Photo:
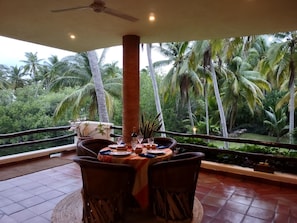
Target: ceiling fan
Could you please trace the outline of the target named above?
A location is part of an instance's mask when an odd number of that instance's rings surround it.
[[[138,21],[138,19],[134,17],[121,12],[114,9],[109,8],[104,5],[106,5],[104,1],[100,0],[93,0],[95,1],[91,4],[86,6],[81,6],[66,8],[62,9],[52,10],[51,11],[55,13],[69,11],[82,9],[86,9],[90,8],[94,10],[94,11],[98,13],[102,12],[107,14],[121,18],[129,21],[134,22]]]

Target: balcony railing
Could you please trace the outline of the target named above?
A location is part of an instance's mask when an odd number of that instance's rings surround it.
[[[297,158],[271,154],[244,152],[217,148],[206,145],[190,143],[183,143],[177,139],[183,138],[183,139],[196,138],[201,139],[206,142],[209,141],[213,141],[232,142],[242,144],[260,145],[274,148],[277,150],[285,149],[297,153],[297,146],[291,144],[272,142],[266,142],[255,140],[236,138],[225,138],[217,136],[198,134],[191,134],[166,131],[157,133],[164,133],[170,137],[176,138],[178,143],[177,146],[177,151],[181,152],[190,151],[197,151],[205,153],[205,159],[209,161],[220,163],[224,163],[253,168],[258,164],[263,163],[267,163],[272,167],[274,171],[297,174]],[[75,148],[74,139],[75,133],[67,131],[71,126],[61,126],[59,127],[54,127],[30,130],[20,132],[5,134],[0,134],[0,153],[5,150],[8,151],[14,148],[32,147],[34,145],[47,143],[54,143],[57,145],[66,139],[70,142],[72,149]],[[112,132],[109,136],[113,137],[121,134],[122,126],[115,126],[111,125]],[[40,139],[40,133],[44,138]],[[47,145],[44,149],[48,149],[48,144]],[[38,134],[38,139],[34,138]],[[0,158],[4,158],[3,154]],[[58,150],[54,150],[55,153]]]

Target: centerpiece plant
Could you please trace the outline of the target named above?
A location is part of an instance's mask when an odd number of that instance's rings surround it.
[[[162,120],[160,119],[161,113],[159,113],[155,116],[150,116],[144,113],[142,113],[139,125],[139,130],[140,134],[142,134],[144,139],[146,139],[154,137],[155,133],[155,132],[159,131],[162,125]]]

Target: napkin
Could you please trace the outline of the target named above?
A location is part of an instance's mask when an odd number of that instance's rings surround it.
[[[98,152],[102,155],[109,155],[111,151],[112,150],[106,150]]]
[[[162,145],[161,145],[156,147],[158,148],[156,149],[164,149],[169,147]]]
[[[139,156],[147,158],[154,158],[157,156],[153,154],[148,154],[140,153]]]

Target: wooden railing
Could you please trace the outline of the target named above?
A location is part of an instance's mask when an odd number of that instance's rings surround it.
[[[237,151],[217,148],[199,144],[187,143],[183,143],[178,141],[177,148],[178,152],[193,151],[197,151],[205,153],[205,159],[216,162],[229,163],[243,166],[252,167],[261,162],[268,162],[274,169],[279,171],[297,174],[297,159],[295,158],[285,156],[260,153],[254,153]],[[70,132],[66,132],[71,126],[60,126],[58,127],[53,127],[29,130],[20,132],[5,134],[0,134],[0,140],[14,139],[18,139],[17,142],[13,143],[0,144],[0,150],[15,147],[26,146],[49,142],[55,142],[67,139],[73,139],[76,133]],[[226,138],[218,136],[199,134],[191,134],[168,131],[161,132],[160,131],[156,133],[165,133],[168,137],[179,138],[179,137],[186,138],[198,138],[204,140],[205,142],[210,141],[214,141],[231,142],[243,144],[259,145],[263,146],[272,147],[279,149],[286,149],[297,152],[297,145],[284,143],[272,142],[267,142],[255,140],[236,138]],[[31,136],[40,133],[50,133],[53,132],[55,133],[60,132],[64,134],[52,137],[46,137],[43,139],[36,139],[25,141],[23,140],[23,136]],[[121,135],[122,127],[120,126],[111,126],[115,133],[111,136],[114,137]]]
[[[0,134],[0,151],[6,149],[10,148],[25,147],[44,143],[53,143],[53,145],[56,143],[63,141],[66,143],[70,141],[73,141],[73,138],[76,134],[72,132],[67,133],[70,126],[60,126],[56,127],[52,127],[36,129],[29,130],[12,133],[2,134]],[[44,138],[40,139],[40,134],[44,134],[43,135]],[[34,139],[34,138],[38,138],[39,139]]]
[[[268,163],[272,170],[274,170],[289,173],[297,174],[297,158],[279,155],[267,154],[257,152],[257,153],[246,152],[223,149],[198,144],[184,143],[178,142],[177,148],[180,152],[193,151],[197,151],[205,153],[205,159],[208,160],[220,163],[225,163],[237,165],[252,168],[256,167],[260,163]],[[197,138],[202,139],[206,142],[210,140],[216,141],[231,142],[242,144],[258,145],[275,148],[279,150],[283,149],[287,149],[291,151],[297,152],[297,145],[293,144],[273,142],[267,142],[256,140],[245,139],[239,138],[226,138],[218,136],[207,135],[199,134],[192,134],[180,133],[167,131],[161,132],[158,133],[165,133],[167,136],[175,138],[179,137],[190,138]]]

